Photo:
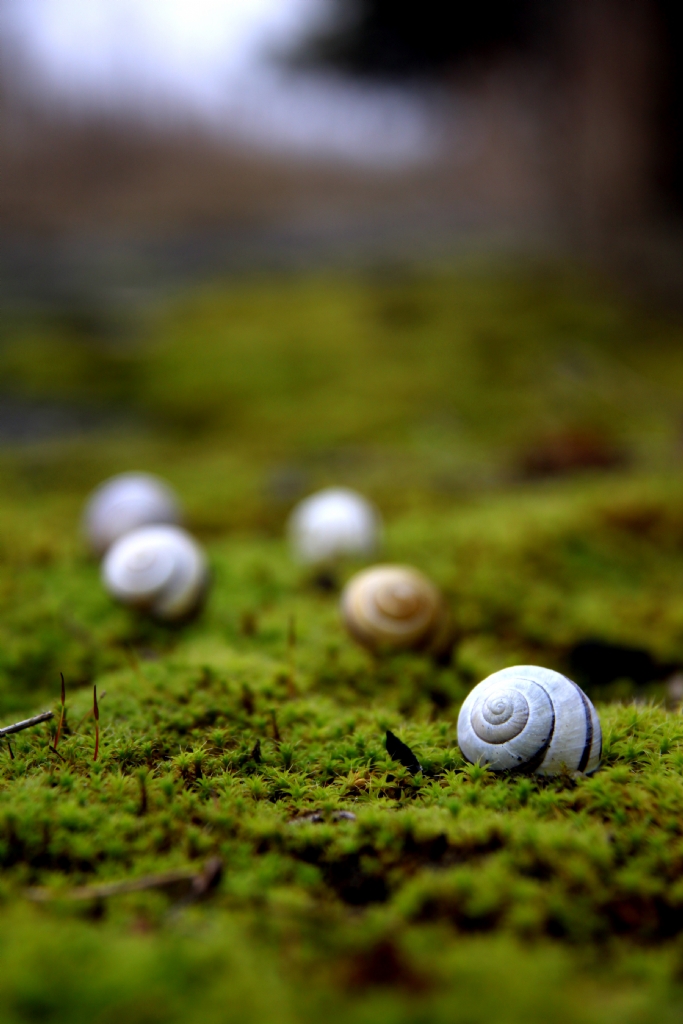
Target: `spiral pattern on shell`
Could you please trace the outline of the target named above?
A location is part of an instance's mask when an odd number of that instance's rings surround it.
[[[118,539],[134,529],[153,524],[179,525],[181,518],[179,506],[175,496],[167,485],[152,475],[141,473],[124,473],[107,480],[94,491],[87,502],[83,518],[83,531],[93,552],[101,555]]]
[[[441,640],[445,631],[446,615],[442,598],[438,590],[423,574],[412,568],[401,566],[386,565],[373,567],[356,574],[347,584],[341,596],[341,613],[348,630],[359,643],[373,650],[392,649],[396,650],[428,647]]]
[[[108,592],[122,603],[147,611],[160,620],[172,621],[187,617],[199,607],[207,587],[208,573],[204,554],[192,537],[180,528],[171,526],[150,526],[131,532],[114,543],[107,553],[102,565],[102,581]]]
[[[289,518],[288,531],[294,557],[300,562],[312,565],[330,562],[345,556],[367,557],[373,554],[378,546],[381,526],[378,512],[368,500],[353,490],[342,488],[328,488],[308,497],[297,505]]]
[[[542,775],[556,775],[565,768],[571,771],[592,772],[599,766],[602,744],[600,721],[594,706],[577,684],[557,672],[537,666],[517,666],[494,673],[475,687],[463,703],[458,720],[458,741],[463,755],[468,762],[485,764],[494,771],[514,770],[535,772]]]

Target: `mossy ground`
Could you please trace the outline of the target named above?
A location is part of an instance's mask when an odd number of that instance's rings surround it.
[[[255,279],[198,289],[149,316],[132,338],[90,317],[16,316],[0,341],[2,391],[29,402],[67,402],[120,424],[97,435],[5,449],[0,456],[0,704],[3,723],[58,702],[60,670],[67,676],[68,725],[56,755],[49,750],[54,723],[18,735],[0,749],[0,1017],[10,1022],[314,1022],[628,1022],[680,1020],[683,1003],[683,717],[666,702],[662,679],[638,686],[625,678],[595,692],[605,733],[604,766],[593,778],[497,777],[460,759],[455,726],[460,700],[475,682],[497,668],[520,662],[567,668],[574,645],[588,638],[643,648],[657,666],[683,665],[683,330],[567,272],[460,270]],[[335,597],[290,561],[282,531],[295,497],[328,482],[354,485],[375,498],[387,520],[384,558],[420,566],[445,589],[459,633],[452,664],[435,664],[419,654],[373,659],[349,640],[339,625]],[[78,535],[78,519],[87,491],[111,472],[145,468],[167,477],[186,502],[188,525],[206,545],[214,577],[202,616],[181,628],[166,629],[111,604]],[[65,898],[71,888],[205,862],[213,854],[223,859],[223,880],[207,900],[184,907],[155,889],[76,904]],[[391,728],[417,751],[425,772],[413,778],[385,754],[384,729]],[[93,763],[92,684],[100,692],[101,757]],[[36,906],[26,893],[40,885],[60,898]]]

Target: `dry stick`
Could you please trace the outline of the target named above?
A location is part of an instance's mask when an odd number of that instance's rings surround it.
[[[43,902],[55,899],[84,900],[100,899],[152,889],[163,889],[172,887],[185,882],[190,886],[190,898],[198,898],[208,893],[219,880],[222,867],[221,859],[212,856],[198,874],[196,868],[178,869],[122,881],[98,885],[77,887],[66,892],[55,891],[45,887],[30,888],[24,893],[28,898],[37,902]]]
[[[53,748],[56,754],[58,744],[60,739],[64,722],[65,712],[65,682],[63,673],[60,672],[61,680],[61,712],[60,719],[55,739]]]
[[[0,729],[0,737],[7,736],[24,730],[33,726],[52,719],[54,715],[52,711],[48,711],[5,727]]]
[[[99,709],[97,701],[97,696],[96,685],[93,686],[93,713],[95,721],[95,748],[93,761],[96,762],[98,758],[99,746]]]
[[[33,726],[49,720],[54,717],[53,712],[48,711],[28,719],[13,724],[0,729],[0,738],[4,737],[7,739],[7,743],[11,759],[14,760],[14,754],[9,739],[10,735],[24,730]]]

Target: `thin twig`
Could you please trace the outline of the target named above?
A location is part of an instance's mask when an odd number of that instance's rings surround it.
[[[65,712],[65,682],[63,673],[60,672],[61,680],[61,713],[53,748],[55,752],[57,752],[57,748],[61,735],[64,722]]]
[[[133,879],[99,885],[81,886],[62,893],[41,887],[29,888],[26,893],[29,899],[41,902],[61,898],[76,900],[98,899],[150,889],[170,887],[186,881],[191,882],[196,874],[196,869],[180,869],[153,875],[148,875]]]
[[[5,727],[0,729],[0,737],[10,735],[24,730],[31,727],[51,719],[55,716],[52,711],[48,711]]]
[[[28,898],[36,902],[44,902],[56,899],[81,900],[99,900],[124,894],[154,889],[170,889],[184,885],[189,891],[182,902],[188,902],[206,895],[219,882],[222,869],[221,858],[213,857],[206,862],[202,871],[197,872],[196,868],[184,868],[105,884],[78,887],[65,892],[44,887],[29,888],[25,893]]]
[[[99,709],[97,701],[97,694],[96,685],[93,686],[93,713],[95,721],[95,747],[93,760],[96,762],[98,758],[99,746]]]

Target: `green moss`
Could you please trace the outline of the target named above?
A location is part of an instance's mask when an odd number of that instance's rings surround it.
[[[644,648],[657,666],[683,664],[683,497],[679,445],[683,357],[678,324],[656,320],[568,275],[501,275],[427,271],[394,278],[309,277],[243,282],[196,292],[163,311],[123,348],[60,323],[18,324],[0,344],[0,372],[14,396],[116,409],[118,430],[4,451],[0,457],[0,707],[4,720],[57,703],[60,670],[67,676],[68,722],[57,755],[49,749],[56,723],[25,732],[0,746],[0,1001],[7,1021],[310,1021],[588,1022],[679,1020],[683,1001],[683,718],[665,705],[662,679],[595,690],[605,733],[604,768],[592,778],[500,778],[462,761],[455,738],[459,703],[472,684],[494,669],[524,661],[567,670],[574,645],[591,638]],[[321,591],[290,559],[281,533],[296,494],[329,482],[351,483],[376,497],[386,515],[385,557],[419,565],[444,587],[459,633],[452,664],[438,665],[417,654],[372,659],[341,631],[334,593]],[[178,488],[211,562],[214,586],[204,614],[184,628],[166,629],[110,603],[77,534],[86,492],[106,474],[130,467],[160,472]],[[35,885],[55,891],[196,864],[217,854],[225,866],[220,886],[207,901],[181,909],[163,889],[76,903],[64,898],[34,906],[25,895]],[[530,480],[529,470],[578,431],[591,438],[586,462],[614,461],[612,470]],[[417,751],[425,772],[415,777],[387,757],[383,737],[389,727]],[[101,756],[93,763],[92,684],[100,694]]]

